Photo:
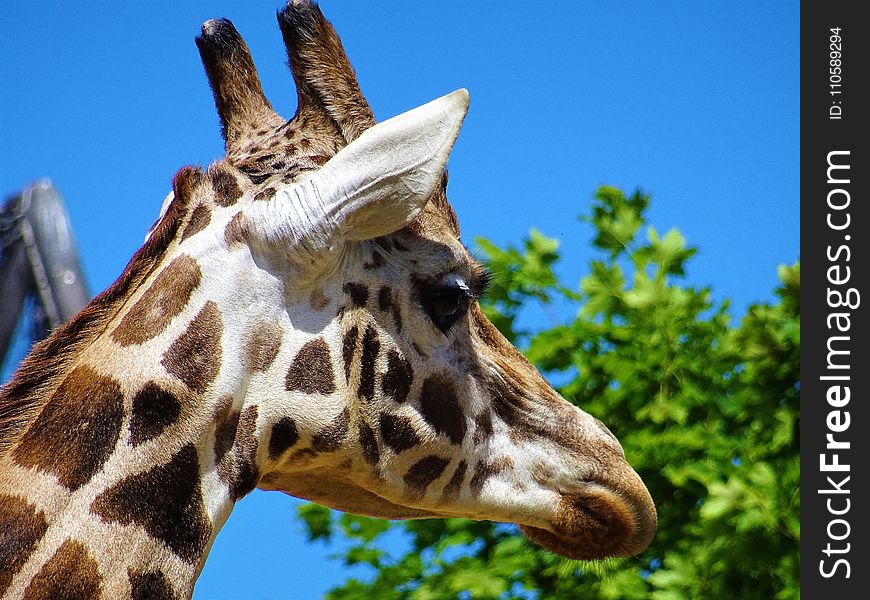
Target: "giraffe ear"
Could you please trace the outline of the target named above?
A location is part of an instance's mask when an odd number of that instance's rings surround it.
[[[469,100],[467,90],[461,89],[371,127],[341,150],[308,179],[279,190],[271,202],[255,204],[247,211],[255,237],[270,245],[274,243],[313,256],[327,254],[343,242],[366,240],[391,233],[410,223],[420,212],[440,184],[447,161],[467,111]]]
[[[446,164],[468,109],[469,97],[466,89],[460,89],[433,101],[373,126],[328,161],[312,178],[312,184],[324,205],[324,213],[340,238],[353,241],[370,239],[393,232],[410,223],[420,212],[440,184]]]

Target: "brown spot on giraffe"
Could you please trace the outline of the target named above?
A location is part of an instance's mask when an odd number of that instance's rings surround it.
[[[382,378],[381,386],[384,393],[392,397],[395,402],[402,403],[406,401],[409,392],[413,381],[413,370],[409,362],[402,357],[396,349],[390,349],[387,355],[387,369]]]
[[[159,571],[153,571],[145,573],[128,571],[128,577],[131,588],[131,600],[181,600],[165,574]]]
[[[273,187],[266,187],[255,194],[254,198],[255,201],[268,201],[274,198],[276,191]]]
[[[455,444],[462,444],[467,429],[466,418],[461,408],[452,382],[445,376],[437,374],[429,377],[424,381],[421,394],[421,416],[439,433],[445,435]]]
[[[507,456],[495,458],[491,463],[481,459],[477,464],[469,486],[471,491],[474,496],[479,496],[487,480],[491,477],[514,467],[513,460]]]
[[[245,174],[251,182],[251,183],[255,185],[259,185],[268,180],[272,177],[273,173],[267,173],[259,174],[248,171],[245,171]]]
[[[371,465],[377,464],[380,459],[380,453],[376,437],[372,429],[364,420],[360,419],[359,424],[359,438],[363,453],[363,457],[366,462]]]
[[[298,442],[299,438],[298,429],[294,420],[290,417],[282,417],[272,428],[269,443],[269,455],[270,459],[275,460]]]
[[[168,463],[157,466],[141,474],[127,478],[97,496],[90,509],[108,523],[134,524],[143,527],[149,535],[163,542],[175,553],[186,562],[193,563],[201,556],[211,532],[211,524],[206,514],[200,484],[199,461],[196,449],[191,443],[182,448]]]
[[[202,277],[200,268],[196,261],[188,255],[184,254],[176,258],[162,271],[129,311],[124,316],[117,328],[112,333],[112,338],[122,346],[141,344],[155,337],[165,330],[173,318],[180,314],[187,304],[194,290],[199,287]]]
[[[369,292],[368,288],[363,284],[352,282],[344,283],[343,290],[349,295],[352,302],[355,307],[362,308],[366,306],[368,300]]]
[[[484,460],[480,460],[476,466],[469,487],[472,495],[479,496],[486,481],[490,477],[495,474],[492,470],[490,465]]]
[[[353,358],[356,352],[356,344],[358,337],[358,328],[355,324],[343,335],[342,346],[342,355],[345,378],[346,383],[350,378],[350,371]]]
[[[174,394],[163,389],[154,382],[148,382],[134,397],[132,401],[132,410],[129,428],[131,445],[136,446],[158,436],[168,427],[176,422],[181,410],[181,404]]]
[[[183,382],[187,387],[201,394],[217,376],[220,368],[221,352],[221,339],[223,327],[221,315],[216,303],[209,300],[186,329],[172,344],[164,355],[161,363],[167,371]]]
[[[215,416],[216,422],[214,446],[215,462],[219,476],[224,482],[229,482],[233,475],[232,463],[230,453],[234,443],[241,413],[237,410],[232,409],[233,397],[228,395],[221,398]]]
[[[220,206],[227,207],[236,203],[242,195],[242,191],[235,177],[222,166],[217,166],[209,170],[209,175],[212,185],[214,201]]]
[[[382,438],[385,444],[397,453],[407,450],[420,444],[421,440],[417,434],[410,418],[403,416],[397,416],[386,413],[382,413],[379,419],[379,425]]]
[[[283,330],[276,323],[260,322],[257,326],[247,333],[244,345],[244,353],[249,368],[257,372],[265,372],[273,363],[280,349]]]
[[[97,563],[87,550],[84,544],[76,540],[66,540],[56,551],[50,560],[43,565],[39,572],[30,582],[24,593],[24,600],[86,600],[99,598],[101,591],[101,581]]]
[[[307,157],[314,167],[320,167],[327,163],[335,154],[315,154]],[[337,146],[334,151],[338,150]]]
[[[331,452],[337,450],[347,437],[349,424],[349,411],[346,407],[341,413],[335,417],[331,423],[320,430],[312,437],[311,444],[311,449],[316,452]]]
[[[255,433],[258,414],[258,406],[254,405],[246,407],[242,411],[232,410],[232,396],[226,396],[220,400],[216,415],[215,441],[214,445],[215,461],[219,477],[228,485],[231,498],[235,501],[251,492],[259,480],[260,474],[257,462],[258,441]],[[270,455],[273,450],[273,444],[278,443],[275,438],[275,431],[272,432],[273,439],[270,443]],[[277,434],[281,436],[281,426]]]
[[[316,393],[327,395],[335,392],[334,374],[328,345],[321,337],[306,343],[297,354],[292,363],[285,378],[285,386],[288,391],[299,391],[307,394]]]
[[[535,469],[532,474],[534,481],[540,485],[544,486],[555,477],[555,473],[552,468],[544,464],[542,464]]]
[[[231,218],[227,224],[224,231],[224,239],[226,244],[231,247],[235,245],[246,245],[249,234],[249,230],[244,213],[240,211]]]
[[[55,475],[63,486],[74,491],[90,480],[99,470],[111,454],[119,438],[123,413],[123,398],[120,386],[114,379],[99,374],[90,367],[80,366],[73,370],[64,380],[35,420],[26,431],[13,451],[13,458],[22,466],[36,468]]]
[[[443,500],[449,500],[458,496],[462,486],[467,470],[467,462],[461,459],[450,480],[443,490]]]
[[[473,443],[477,445],[490,438],[493,432],[493,426],[491,413],[489,410],[485,410],[475,417],[475,428],[472,439]]]
[[[193,211],[187,225],[185,227],[181,237],[182,242],[197,233],[205,229],[210,222],[211,212],[208,206],[204,204],[199,204]]]
[[[234,447],[235,461],[235,474],[232,482],[231,493],[232,499],[236,501],[248,494],[256,487],[260,475],[257,460],[258,441],[256,435],[256,423],[258,415],[258,408],[255,404],[245,408],[240,414]]]
[[[449,460],[438,456],[432,455],[419,460],[410,467],[403,478],[406,485],[414,491],[420,493],[424,492],[429,485],[441,475],[449,463]]]
[[[507,455],[503,455],[494,459],[492,468],[498,472],[514,469],[515,465],[513,458]]]
[[[46,531],[48,526],[44,513],[37,510],[35,506],[23,499],[6,494],[0,494],[0,557],[3,563],[0,569],[0,597],[4,594],[11,583],[13,577],[23,565]]]
[[[389,286],[384,286],[380,288],[378,295],[378,307],[383,312],[391,312],[398,332],[402,332],[402,318],[400,308],[393,298],[392,292]]]
[[[174,196],[173,204],[178,201],[185,207],[189,207],[195,193],[204,179],[204,172],[199,168],[187,166],[180,168],[173,177],[172,185]]]
[[[360,379],[358,389],[358,396],[370,402],[374,399],[375,376],[376,358],[379,352],[380,346],[377,332],[374,327],[369,326],[364,333],[362,343],[362,354],[360,360]]]
[[[322,288],[318,286],[312,292],[310,296],[309,301],[311,308],[317,311],[323,311],[329,303],[329,300],[324,293]]]

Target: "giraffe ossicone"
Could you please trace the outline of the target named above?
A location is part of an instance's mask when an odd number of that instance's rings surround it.
[[[564,556],[590,559],[638,554],[650,543],[656,528],[656,509],[641,479],[626,461],[618,441],[601,422],[564,400],[486,318],[477,303],[490,277],[460,242],[457,218],[446,198],[446,163],[469,104],[463,89],[377,126],[337,35],[313,2],[294,0],[277,15],[300,103],[292,120],[279,117],[265,98],[247,46],[228,20],[207,21],[197,42],[214,97],[226,144],[226,157],[206,169],[181,168],[159,218],[119,279],[79,314],[35,347],[0,393],[0,594],[5,598],[189,598],[212,543],[236,503],[255,488],[276,490],[351,512],[385,518],[463,517],[517,523],[530,539]]]

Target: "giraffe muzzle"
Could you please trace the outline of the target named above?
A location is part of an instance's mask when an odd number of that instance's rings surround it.
[[[626,463],[611,480],[610,485],[591,484],[582,492],[562,493],[548,528],[520,525],[521,531],[533,542],[551,551],[571,559],[591,560],[609,557],[629,557],[640,553],[651,543],[657,527],[657,513],[651,497],[639,476]]]

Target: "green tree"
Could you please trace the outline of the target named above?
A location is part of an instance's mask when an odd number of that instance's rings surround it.
[[[558,243],[533,230],[521,247],[500,248],[484,239],[478,241],[496,278],[483,307],[493,321],[543,372],[564,383],[559,389],[564,396],[605,421],[622,442],[627,458],[645,480],[659,510],[659,528],[653,544],[639,557],[595,563],[566,560],[531,545],[513,526],[453,519],[391,523],[328,511],[312,504],[300,510],[311,540],[345,536],[351,547],[339,557],[347,564],[369,564],[375,571],[370,581],[349,580],[328,594],[333,599],[539,598],[544,599],[614,598],[696,599],[701,598],[799,598],[799,437],[800,265],[779,267],[778,302],[752,306],[739,324],[731,326],[727,300],[715,303],[708,288],[696,288],[680,282],[687,262],[695,252],[675,228],[663,235],[644,222],[650,198],[638,192],[628,197],[615,188],[599,188],[590,217],[597,256],[577,291],[561,285],[552,269],[559,258]],[[538,331],[520,331],[517,318],[530,303],[552,304],[555,300],[577,313],[570,323]],[[405,555],[390,555],[379,542],[388,528],[403,528],[412,546]]]

